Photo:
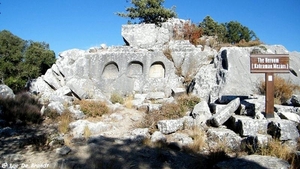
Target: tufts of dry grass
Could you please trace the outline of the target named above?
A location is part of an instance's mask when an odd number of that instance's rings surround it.
[[[236,44],[236,46],[241,47],[247,47],[258,46],[262,44],[262,42],[258,40],[255,40],[247,42],[245,40],[241,40],[240,42]]]
[[[206,142],[207,138],[206,132],[204,130],[194,126],[190,132],[191,133],[188,133],[193,140],[193,143],[189,145],[186,149],[188,149],[188,151],[193,151],[191,152],[197,153],[206,149],[207,149],[208,146]]]
[[[127,96],[124,100],[124,106],[127,108],[131,109],[133,107],[133,103],[132,102],[134,98],[133,95],[131,95]]]
[[[291,168],[294,169],[298,168],[300,162],[299,159],[296,159],[296,156],[293,151],[289,146],[283,144],[278,140],[274,140],[276,139],[269,141],[267,145],[263,146],[263,145],[261,146],[256,154],[267,156],[273,156],[287,161],[291,164]]]
[[[92,133],[91,132],[88,126],[85,126],[84,131],[84,133],[83,134],[86,139],[90,137]]]
[[[161,108],[162,109],[151,112],[147,112],[147,113],[144,118],[141,122],[138,127],[144,128],[148,128],[150,129],[150,133],[154,132],[156,129],[156,123],[161,120],[174,119],[180,118],[187,114],[186,113],[186,112],[192,109],[196,104],[200,102],[200,100],[198,97],[191,95],[183,95],[177,98],[176,97],[176,102],[168,103],[163,103]]]
[[[123,104],[124,102],[124,100],[121,94],[115,92],[113,93],[112,94],[110,100],[113,104],[118,103]]]
[[[173,62],[172,53],[171,49],[169,48],[167,48],[163,50],[163,54],[165,55],[167,59]]]
[[[103,114],[107,114],[110,113],[110,109],[109,108],[106,104],[105,102],[92,100],[79,100],[81,101],[77,101],[73,104],[79,104],[82,112],[89,117],[93,117],[102,116]]]
[[[290,99],[292,95],[295,90],[300,90],[300,86],[298,85],[292,84],[290,80],[286,81],[286,80],[278,76],[274,76],[274,102],[277,104],[281,104],[285,103],[288,99]],[[265,81],[263,80],[259,82],[258,86],[258,90],[260,94],[265,94],[266,90]]]
[[[58,130],[60,133],[64,133],[64,134],[68,132],[69,130],[69,125],[73,119],[72,116],[71,112],[67,110],[65,110],[58,118],[59,121]]]

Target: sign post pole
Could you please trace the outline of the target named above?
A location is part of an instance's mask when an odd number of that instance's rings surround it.
[[[274,118],[274,73],[265,73],[265,84],[266,90],[265,95],[266,93],[265,104],[265,112],[266,118]]]
[[[276,54],[260,54],[258,55],[251,55],[250,58],[250,72],[253,73],[265,73],[265,85],[266,89],[265,94],[265,114],[266,118],[273,118],[274,116],[274,73],[289,73],[289,56],[285,54],[280,55]]]

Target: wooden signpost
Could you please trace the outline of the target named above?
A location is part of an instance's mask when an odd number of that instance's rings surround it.
[[[273,118],[274,116],[274,73],[289,73],[289,55],[287,54],[259,54],[257,55],[251,55],[250,58],[250,72],[253,73],[265,73],[265,84],[266,88],[265,105],[265,110],[266,118]]]

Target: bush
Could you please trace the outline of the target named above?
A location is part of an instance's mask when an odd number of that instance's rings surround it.
[[[286,103],[287,100],[290,99],[292,95],[295,90],[299,90],[300,88],[300,86],[298,85],[292,84],[290,80],[286,81],[286,80],[278,76],[274,76],[274,98],[275,98],[274,102],[278,104],[282,104]],[[266,90],[265,81],[263,80],[261,81],[260,81],[258,85],[258,89],[260,93],[261,94],[265,94]]]
[[[106,114],[110,112],[110,111],[108,107],[105,102],[100,101],[88,100],[81,100],[79,101],[74,103],[76,104],[78,103],[80,105],[81,109],[85,115],[92,117],[103,116],[101,115]]]
[[[20,93],[15,96],[15,98],[0,98],[0,104],[2,113],[0,114],[0,118],[11,124],[15,124],[16,122],[20,120],[23,124],[36,124],[41,123],[43,119],[42,118],[40,110],[41,110],[42,105],[39,104],[38,101],[26,93]]]
[[[113,104],[118,103],[123,104],[124,103],[124,99],[123,98],[120,94],[116,93],[112,93],[110,100]]]
[[[287,161],[291,164],[291,168],[294,169],[296,169],[298,166],[299,168],[299,158],[297,161],[297,158],[293,151],[295,151],[288,146],[283,144],[282,144],[280,140],[274,140],[276,139],[269,141],[267,145],[263,146],[261,146],[256,154],[262,155],[265,156],[273,156]]]
[[[195,45],[195,46],[200,44],[200,38],[202,35],[202,29],[194,24],[192,24],[189,22],[185,22],[182,30],[180,31],[178,27],[173,28],[173,38],[177,40],[189,40],[191,44]]]

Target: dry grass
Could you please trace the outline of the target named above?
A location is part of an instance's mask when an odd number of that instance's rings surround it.
[[[92,133],[91,132],[88,126],[85,126],[84,131],[84,133],[83,134],[86,139],[90,137]]]
[[[103,114],[107,114],[110,113],[110,109],[108,107],[105,102],[92,100],[79,100],[81,101],[77,101],[73,104],[79,104],[82,112],[89,117],[93,117],[102,116]]]
[[[173,62],[172,53],[171,49],[169,48],[167,48],[163,50],[163,54],[165,55],[167,59]]]
[[[115,92],[113,93],[112,94],[110,100],[113,104],[118,103],[123,104],[124,102],[124,100],[121,94]]]
[[[124,106],[127,108],[131,109],[133,106],[132,100],[133,102],[134,96],[132,95],[127,96],[124,100]]]
[[[138,127],[145,128],[149,128],[150,133],[154,132],[156,129],[156,123],[161,120],[174,119],[180,118],[186,115],[186,112],[192,109],[196,104],[200,102],[200,100],[198,97],[190,95],[183,95],[181,96],[176,98],[176,102],[168,103],[163,103],[161,109],[147,113],[144,118],[138,126]]]
[[[261,146],[256,154],[267,156],[271,156],[279,158],[287,161],[291,164],[291,168],[294,169],[295,169],[298,167],[299,163],[299,158],[297,162],[297,160],[295,154],[293,153],[293,149],[292,149],[288,146],[283,144],[278,140],[274,140],[276,139],[269,141],[267,145],[263,146]]]
[[[240,42],[236,44],[236,46],[241,47],[247,47],[258,46],[262,44],[262,42],[258,40],[255,40],[247,42],[245,40],[241,40]]]
[[[292,84],[290,80],[286,81],[286,80],[278,76],[274,76],[274,102],[277,104],[281,104],[285,103],[288,99],[290,99],[292,95],[295,90],[300,90],[300,86],[298,85]],[[266,91],[265,82],[263,79],[262,81],[260,81],[258,85],[258,89],[260,94],[265,94]]]
[[[189,145],[186,149],[195,153],[197,153],[201,151],[206,149],[207,148],[207,144],[206,142],[207,138],[206,133],[203,129],[201,129],[198,127],[193,127],[192,130],[191,129],[189,133],[188,133],[193,140],[193,143]]]
[[[69,130],[69,125],[73,119],[72,116],[71,112],[67,110],[65,110],[58,118],[59,121],[58,130],[60,133],[64,133],[64,134],[68,132]]]

